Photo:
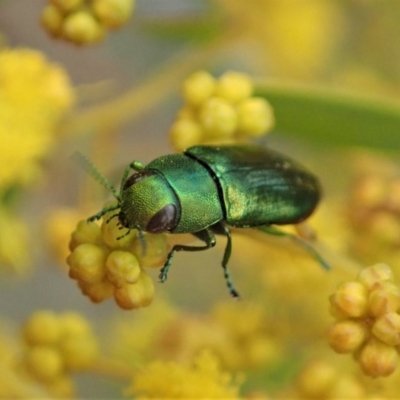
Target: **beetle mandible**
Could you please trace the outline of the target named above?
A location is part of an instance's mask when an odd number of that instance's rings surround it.
[[[165,282],[175,251],[199,251],[209,249],[216,244],[215,234],[226,236],[227,242],[222,261],[222,265],[227,285],[232,296],[239,296],[232,283],[227,267],[232,247],[230,227],[241,228],[254,228],[273,234],[290,236],[303,246],[326,268],[329,267],[319,254],[306,242],[296,236],[281,231],[272,226],[298,223],[307,218],[314,210],[320,199],[320,184],[315,176],[290,158],[275,151],[254,145],[224,145],[216,146],[199,145],[188,148],[184,153],[161,156],[146,165],[134,160],[124,171],[119,194],[104,178],[102,178],[91,164],[86,166],[99,181],[113,192],[119,204],[104,209],[87,220],[92,221],[99,219],[107,212],[120,209],[114,216],[119,218],[120,225],[128,229],[138,229],[141,238],[143,231],[153,233],[189,233],[204,242],[204,246],[174,245],[159,275],[160,282]]]

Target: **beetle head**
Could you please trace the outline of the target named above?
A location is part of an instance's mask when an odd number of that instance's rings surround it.
[[[123,187],[121,193],[119,220],[122,225],[129,229],[138,229],[153,233],[158,233],[171,231],[177,224],[179,220],[180,208],[179,202],[173,190],[164,177],[155,171],[147,170],[133,175],[128,178]]]

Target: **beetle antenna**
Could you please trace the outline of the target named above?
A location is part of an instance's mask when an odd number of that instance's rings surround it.
[[[119,208],[120,206],[117,204],[105,208],[96,214],[88,218],[88,222],[93,222],[100,219],[104,215],[108,212],[113,211]],[[116,215],[118,215],[117,213]]]
[[[114,197],[120,202],[120,197],[113,185],[109,182],[107,178],[103,175],[100,172],[89,159],[79,152],[72,153],[71,159],[75,162],[104,187],[113,193]]]

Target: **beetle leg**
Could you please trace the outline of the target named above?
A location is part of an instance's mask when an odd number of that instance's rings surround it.
[[[234,287],[233,283],[231,279],[227,265],[231,255],[232,247],[231,233],[229,227],[220,222],[211,227],[212,231],[217,234],[225,235],[227,239],[227,243],[226,245],[222,262],[222,265],[224,273],[224,277],[230,293],[234,297],[240,298],[240,295]]]
[[[176,251],[199,251],[206,250],[210,248],[215,246],[216,240],[214,235],[209,229],[205,229],[199,232],[191,233],[199,239],[205,242],[205,246],[196,246],[178,245],[174,245],[167,257],[167,259],[159,274],[159,279],[162,283],[167,279],[168,271],[172,261],[173,256]]]
[[[300,237],[296,235],[279,229],[273,226],[268,225],[259,226],[254,228],[269,234],[279,236],[285,236],[290,238],[303,247],[325,270],[330,270],[330,266],[324,258],[319,254],[315,248],[306,241]]]

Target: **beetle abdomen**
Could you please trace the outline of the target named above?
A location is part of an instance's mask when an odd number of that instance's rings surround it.
[[[248,145],[229,145],[216,147],[210,146],[193,146],[184,153],[197,160],[205,166],[214,176],[220,191],[225,213],[224,218],[228,224],[238,227],[247,227],[271,224],[289,224],[299,222],[308,217],[316,207],[320,197],[320,188],[317,178],[297,163],[286,156],[266,148]]]

